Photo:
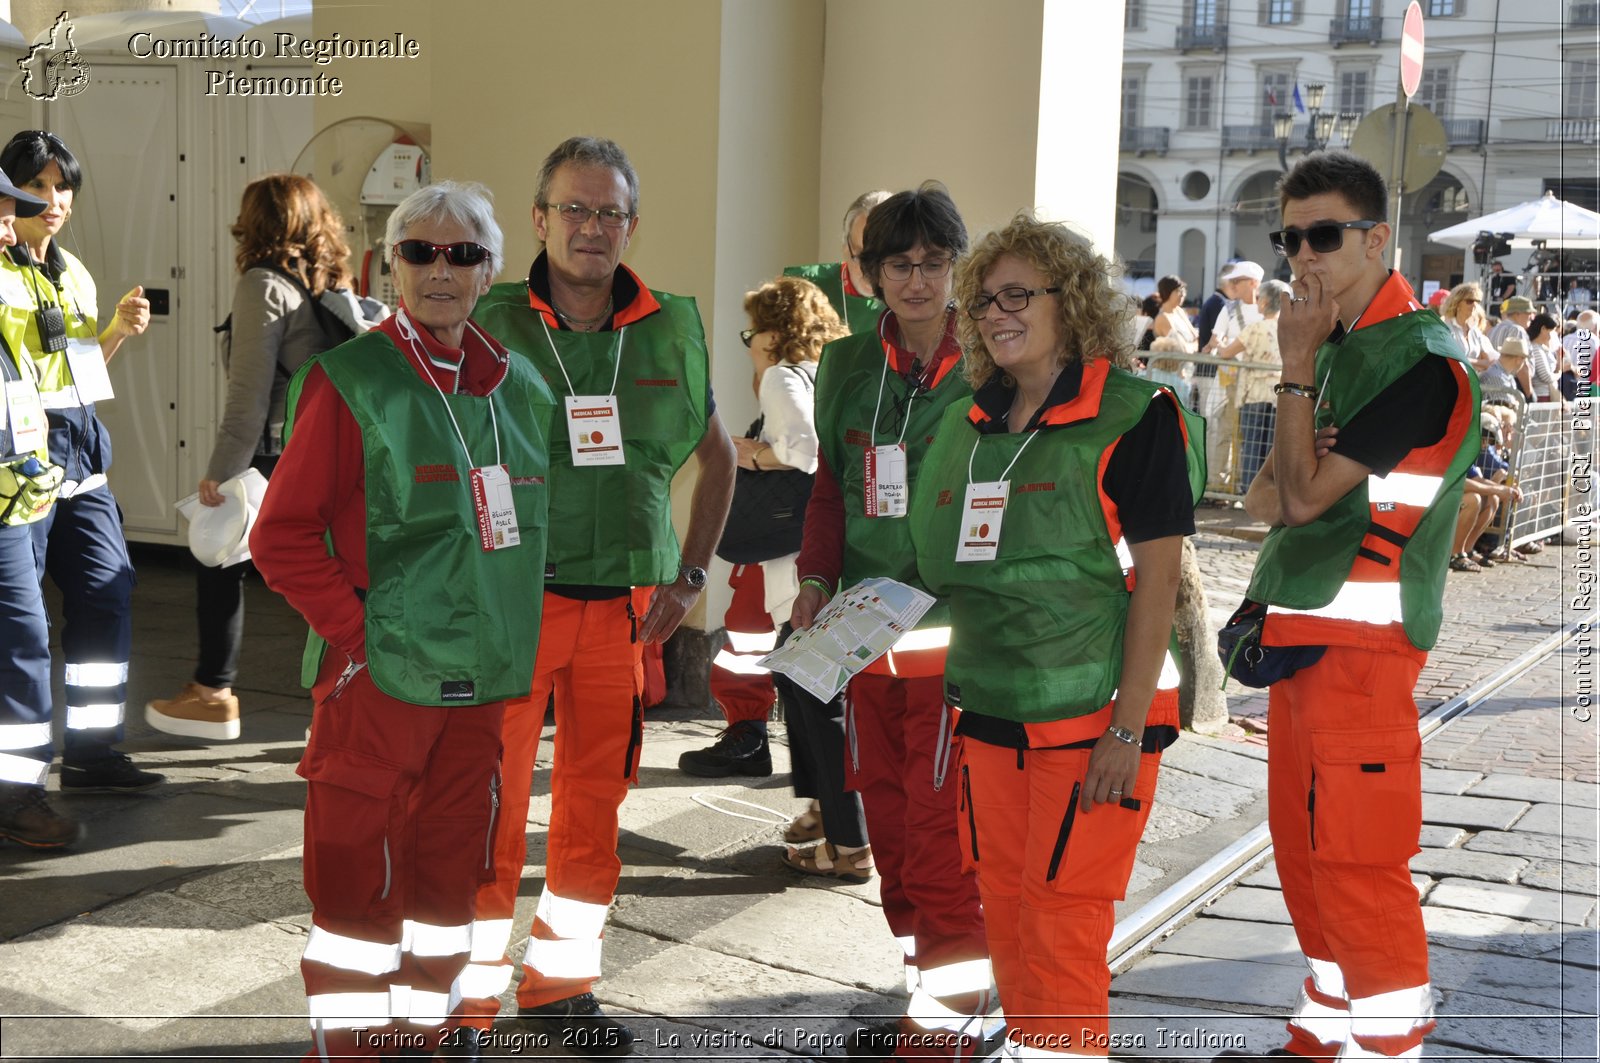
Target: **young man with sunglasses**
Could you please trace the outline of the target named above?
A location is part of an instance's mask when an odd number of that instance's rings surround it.
[[[1439,316],[1421,307],[1404,279],[1383,265],[1390,234],[1384,181],[1369,164],[1348,152],[1321,152],[1301,160],[1278,185],[1284,227],[1270,237],[1294,271],[1293,298],[1278,320],[1283,382],[1277,385],[1276,441],[1246,497],[1246,509],[1269,526],[1247,596],[1269,606],[1262,641],[1266,645],[1323,647],[1316,662],[1273,684],[1270,691],[1269,819],[1285,900],[1310,969],[1289,1024],[1290,1044],[1272,1054],[1325,1059],[1420,1059],[1422,1038],[1434,1025],[1425,931],[1407,864],[1417,850],[1421,820],[1420,747],[1413,687],[1441,625],[1444,579],[1465,475],[1476,453],[1479,396],[1475,377]]]
[[[583,1055],[599,1058],[631,1054],[633,1033],[601,1011],[590,989],[600,975],[603,929],[620,874],[617,813],[637,772],[643,735],[642,692],[644,644],[665,642],[701,593],[731,498],[737,456],[712,402],[704,329],[694,299],[651,290],[620,261],[639,222],[638,177],[623,150],[611,140],[574,136],[548,155],[538,176],[532,221],[543,248],[524,281],[495,285],[477,307],[476,320],[531,361],[559,397],[551,452],[549,541],[539,641],[530,697],[508,701],[503,731],[502,798],[493,856],[495,880],[479,890],[473,957],[461,983],[472,1025],[487,1029],[513,973],[506,949],[525,852],[525,829],[535,751],[553,692],[557,731],[545,879],[517,993],[520,1019]],[[681,548],[671,521],[670,482],[691,454],[699,464],[688,527]]]

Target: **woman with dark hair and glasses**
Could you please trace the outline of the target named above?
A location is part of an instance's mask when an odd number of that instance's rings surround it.
[[[1183,537],[1194,530],[1193,511],[1206,479],[1198,418],[1184,411],[1171,391],[1133,377],[1127,322],[1134,306],[1115,284],[1114,267],[1068,227],[1023,215],[980,240],[955,280],[972,402],[945,411],[913,492],[910,520],[918,570],[930,591],[945,597],[952,631],[943,680],[946,700],[958,706],[961,859],[976,869],[1000,1002],[1009,1023],[1006,1059],[1064,1059],[1104,1056],[1109,1043],[1107,947],[1155,793],[1160,754],[1178,735],[1178,671],[1173,623]]]
[[[63,467],[65,477],[55,509],[32,526],[36,563],[41,580],[46,571],[62,593],[66,718],[61,784],[64,791],[125,792],[147,789],[163,781],[160,775],[137,768],[126,754],[112,748],[122,738],[132,633],[130,597],[135,578],[123,535],[121,512],[105,478],[111,461],[111,440],[94,404],[113,395],[105,366],[127,338],[144,332],[151,311],[138,286],[122,298],[106,323],[101,323],[95,283],[84,264],[59,241],[84,182],[82,166],[58,136],[38,130],[16,134],[0,151],[0,167],[24,191],[46,201],[44,212],[16,220],[17,243],[0,255],[0,329],[13,352],[31,357],[47,415],[49,460]]]
[[[832,595],[868,577],[887,577],[920,588],[906,515],[910,493],[945,408],[970,402],[970,389],[963,378],[951,296],[955,262],[968,246],[966,227],[944,186],[930,182],[890,197],[868,216],[860,262],[877,295],[888,306],[875,331],[835,341],[825,349],[817,382],[816,421],[821,451],[797,569],[802,583],[791,618],[795,628],[807,628]],[[938,605],[892,649],[852,680],[847,690],[847,782],[861,794],[878,873],[885,918],[905,950],[910,1000],[906,1015],[890,1025],[858,1031],[852,1046],[856,1055],[916,1054],[919,1058],[968,1058],[979,1041],[992,986],[975,881],[962,862],[956,836],[956,778],[949,773],[950,723],[941,680],[949,631],[946,611]],[[811,873],[850,870],[852,859],[825,842],[792,852],[788,863]]]
[[[198,502],[211,508],[223,505],[222,485],[252,467],[269,478],[281,452],[287,386],[302,363],[388,315],[381,305],[369,300],[363,305],[348,290],[351,280],[343,222],[311,179],[295,174],[270,174],[247,184],[238,218],[231,230],[236,242],[235,260],[240,276],[234,294],[224,357],[228,385],[223,414],[206,472],[198,484]],[[147,702],[145,717],[150,726],[167,733],[213,740],[232,740],[240,734],[239,702],[233,691],[244,622],[243,583],[248,563],[223,566],[196,565],[199,656],[191,681],[174,697]],[[317,301],[328,290],[344,293],[338,325],[324,326],[325,305]]]
[[[459,1028],[460,976],[472,951],[476,895],[494,833],[504,700],[530,692],[543,586],[551,393],[533,369],[469,320],[500,259],[502,239],[486,189],[444,181],[419,189],[395,207],[385,236],[402,307],[376,328],[306,362],[289,387],[287,439],[249,542],[265,581],[305,617],[312,630],[302,674],[316,702],[312,731],[297,772],[307,780],[303,878],[314,912],[302,964],[317,1059],[387,1055],[397,1033],[419,1034],[426,1047],[468,1050],[476,1036]]]

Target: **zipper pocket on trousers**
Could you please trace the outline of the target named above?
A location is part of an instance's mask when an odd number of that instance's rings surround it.
[[[500,793],[501,781],[498,770],[491,776],[489,784],[489,792],[491,808],[491,813],[486,836],[484,869],[492,868],[493,860],[493,846],[500,803]]]
[[[626,614],[630,623],[630,643],[637,643],[638,639],[638,619],[630,597],[630,599],[626,604]]]
[[[1078,808],[1081,784],[1074,783],[1069,801],[1052,854],[1045,881],[1055,881],[1074,823]]]
[[[381,900],[388,899],[392,886],[392,865],[389,840],[386,834],[383,840],[384,883],[380,898]]]
[[[969,770],[968,765],[963,765],[961,769],[962,783],[962,803],[968,819],[971,857],[975,865],[979,860],[978,837],[975,818],[975,810],[972,803]]]
[[[1310,849],[1316,850],[1315,811],[1315,776],[1313,772],[1308,790],[1307,799],[1307,806]]]
[[[635,751],[642,745],[642,702],[639,696],[635,695],[633,699],[633,712],[631,724],[629,741],[625,755],[622,775],[625,779],[631,776]]]

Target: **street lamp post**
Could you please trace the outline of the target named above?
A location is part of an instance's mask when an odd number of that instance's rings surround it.
[[[1308,108],[1308,118],[1304,151],[1308,153],[1324,149],[1336,136],[1349,141],[1361,116],[1354,112],[1325,112],[1321,109],[1327,87],[1322,84],[1306,85],[1306,101]],[[1288,171],[1288,143],[1293,131],[1293,114],[1279,111],[1273,118],[1273,134],[1278,144],[1278,155],[1282,169]]]

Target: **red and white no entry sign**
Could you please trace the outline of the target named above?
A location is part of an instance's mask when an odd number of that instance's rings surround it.
[[[1401,86],[1408,101],[1418,90],[1423,67],[1424,51],[1423,15],[1418,0],[1412,0],[1404,18],[1400,52],[1400,70]]]

